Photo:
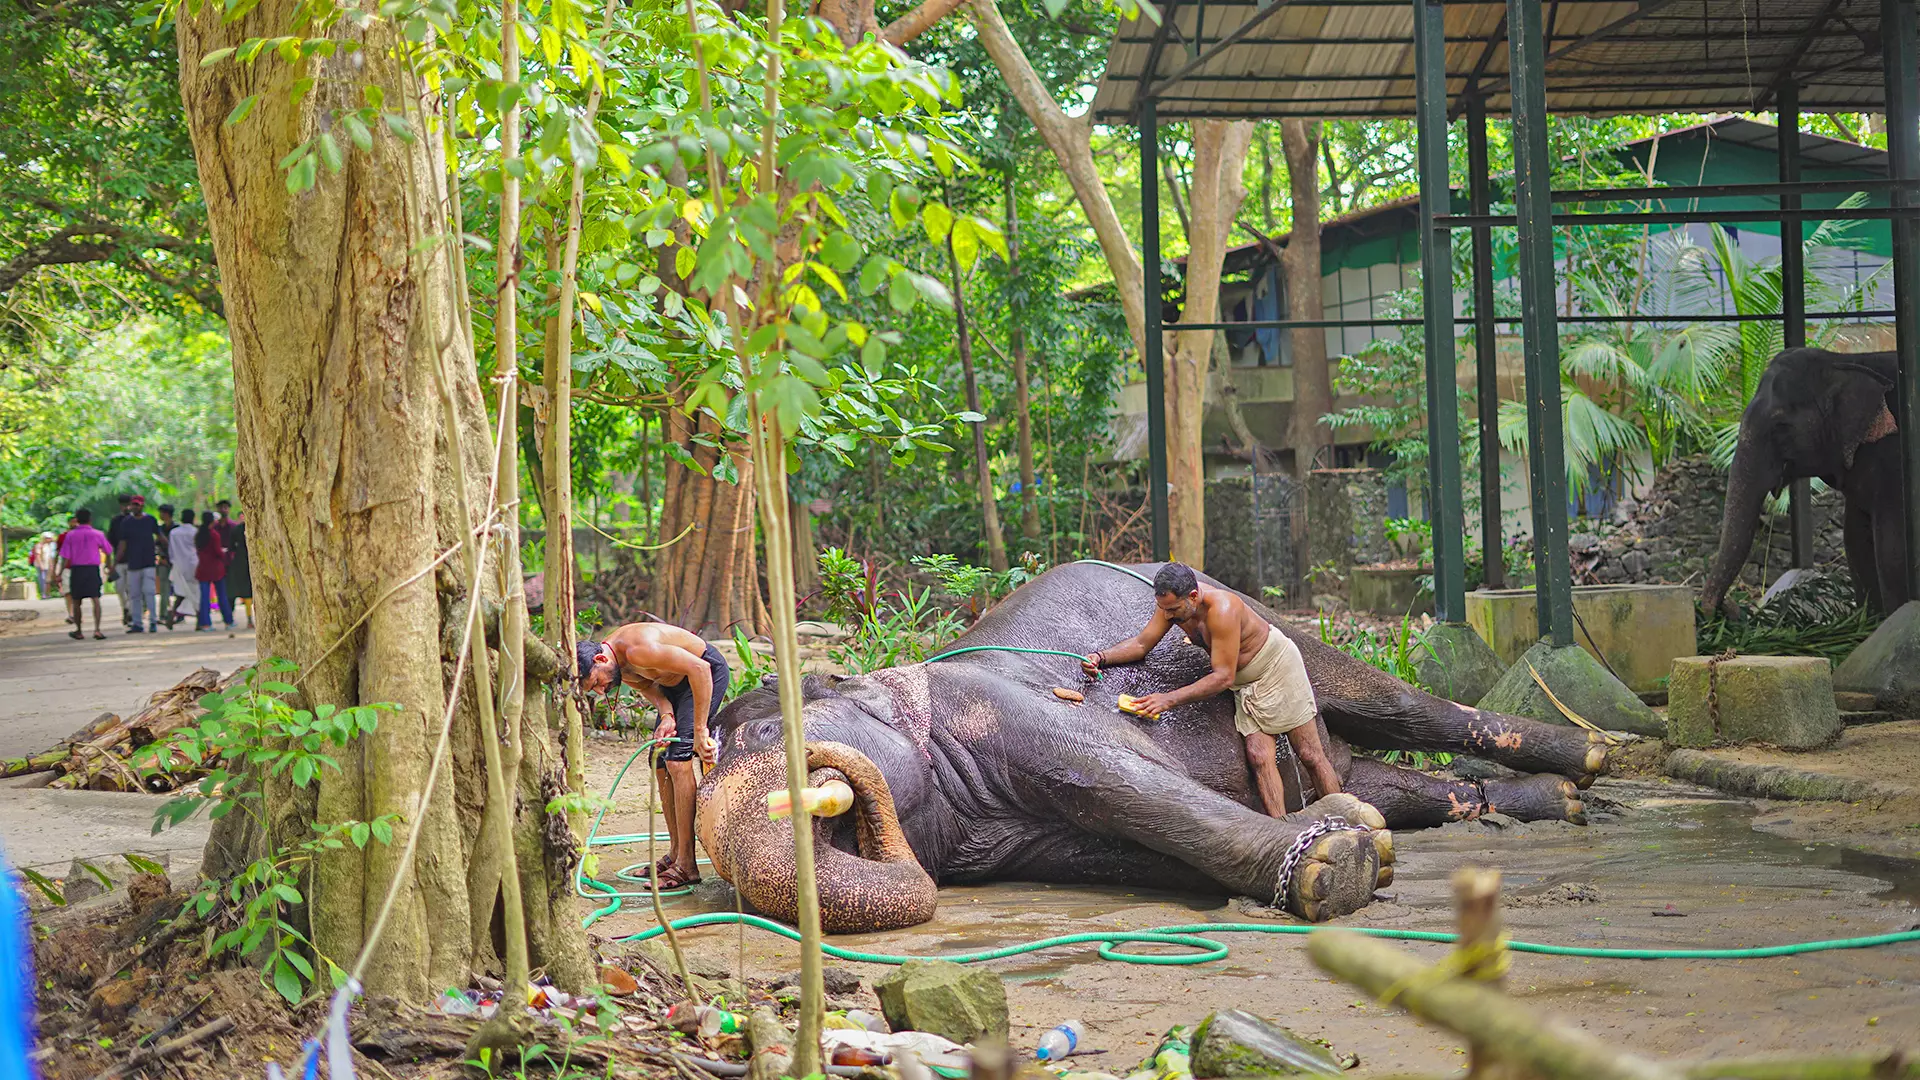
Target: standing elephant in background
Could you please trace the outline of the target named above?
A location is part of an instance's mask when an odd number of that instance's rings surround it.
[[[1720,544],[1702,591],[1702,603],[1709,611],[1721,606],[1747,558],[1765,499],[1797,479],[1818,478],[1845,496],[1844,551],[1858,595],[1873,608],[1889,614],[1911,598],[1907,589],[1900,436],[1893,414],[1898,366],[1894,352],[1842,354],[1814,348],[1784,350],[1771,361],[1741,419],[1739,438],[1727,487]]]

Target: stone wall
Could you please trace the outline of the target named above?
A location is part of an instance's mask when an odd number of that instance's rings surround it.
[[[1703,455],[1676,460],[1658,473],[1643,500],[1622,502],[1609,521],[1579,518],[1571,520],[1569,545],[1576,584],[1658,583],[1700,584],[1718,548],[1727,476]],[[1764,518],[1755,534],[1753,546],[1739,580],[1753,586],[1771,582],[1791,566],[1791,533],[1785,512]],[[1841,525],[1843,500],[1838,492],[1829,490],[1815,494],[1815,565],[1845,564]]]
[[[1316,469],[1309,474],[1307,501],[1309,568],[1332,562],[1337,573],[1344,577],[1351,566],[1387,562],[1397,557],[1386,536],[1384,526],[1387,516],[1387,485],[1380,469]]]
[[[1284,476],[1263,476],[1260,481],[1260,515],[1256,521],[1251,477],[1220,477],[1206,481],[1205,501],[1206,527],[1205,562],[1208,575],[1250,596],[1262,598],[1264,586],[1292,589],[1296,577],[1288,516],[1293,500],[1293,483]]]

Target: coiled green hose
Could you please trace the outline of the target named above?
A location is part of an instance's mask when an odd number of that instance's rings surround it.
[[[1105,960],[1156,966],[1187,966],[1227,959],[1230,947],[1204,935],[1225,933],[1310,934],[1321,927],[1296,924],[1234,923],[1200,923],[1135,930],[1098,931],[1064,935],[988,950],[928,957],[864,952],[822,943],[825,955],[852,962],[898,965],[914,959],[939,959],[962,964],[979,963],[1066,946],[1098,943],[1098,955]],[[1771,946],[1714,949],[1618,948],[1570,946],[1511,941],[1506,946],[1516,952],[1588,958],[1647,960],[1752,959],[1920,942],[1920,929],[1878,935]],[[799,941],[799,933],[789,926],[755,915],[719,912],[672,920],[673,929],[682,930],[712,925],[742,924]],[[1356,932],[1387,939],[1448,943],[1458,940],[1454,933],[1360,927]],[[1166,955],[1120,952],[1117,946],[1131,943],[1170,946],[1197,950],[1189,955]],[[618,940],[641,943],[665,932],[660,926]]]

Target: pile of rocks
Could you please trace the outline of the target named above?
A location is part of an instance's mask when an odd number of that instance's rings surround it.
[[[1580,518],[1572,522],[1569,548],[1577,584],[1676,583],[1698,580],[1707,572],[1719,544],[1727,475],[1703,454],[1672,461],[1656,475],[1643,499],[1622,501],[1609,519]],[[1791,566],[1791,532],[1785,512],[1763,519],[1739,581],[1756,587],[1770,582]],[[1836,490],[1815,493],[1814,552],[1816,566],[1844,563],[1842,531],[1843,499]]]

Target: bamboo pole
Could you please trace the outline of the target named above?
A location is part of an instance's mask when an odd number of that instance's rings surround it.
[[[497,502],[507,527],[499,557],[503,565],[518,566],[517,493],[517,297],[520,248],[520,182],[511,166],[520,156],[520,104],[517,96],[501,118],[501,200],[497,254],[495,335],[496,355],[495,376],[500,382],[496,468]],[[488,786],[486,812],[501,852],[500,885],[503,902],[507,991],[515,1001],[528,982],[529,964],[522,893],[512,838],[512,794],[507,785],[498,722],[508,718],[482,705],[483,729],[480,734]],[[502,0],[502,83],[516,88],[521,74],[518,34],[519,0]],[[510,652],[518,654],[520,625],[510,625],[510,603],[501,623],[501,681],[522,679],[525,673],[512,671]],[[485,643],[475,650],[476,699],[486,700],[490,692],[483,679]],[[470,619],[480,604],[478,566],[469,598]],[[514,593],[519,596],[524,621],[524,597],[514,582]]]
[[[1508,1062],[1551,1080],[1679,1080],[1680,1072],[1664,1064],[1619,1051],[1591,1035],[1552,1017],[1543,1017],[1483,983],[1451,977],[1432,979],[1430,967],[1418,958],[1385,943],[1348,930],[1330,929],[1314,932],[1308,940],[1308,955],[1325,971],[1378,997],[1393,991],[1395,1001],[1417,1017],[1456,1032]]]

